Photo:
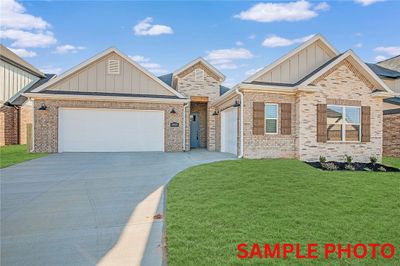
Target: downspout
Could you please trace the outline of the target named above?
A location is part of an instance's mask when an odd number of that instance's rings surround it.
[[[184,110],[183,115],[183,151],[186,151],[186,116],[187,118],[186,114],[188,105],[189,107],[188,103],[185,103],[183,107],[184,107],[183,110]]]
[[[243,149],[244,145],[243,142],[244,136],[244,132],[243,128],[244,124],[243,118],[244,108],[244,97],[243,93],[239,91],[239,86],[235,91],[239,96],[240,94],[240,153],[238,157],[239,158],[243,158],[244,153]]]

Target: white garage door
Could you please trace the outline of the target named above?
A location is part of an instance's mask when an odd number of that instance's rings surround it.
[[[237,154],[237,108],[231,108],[221,112],[221,150],[222,152],[226,152],[234,154]]]
[[[164,111],[158,111],[121,110],[113,109],[69,109],[59,108],[59,135],[58,139],[59,147],[59,152],[116,152],[139,151],[164,151]]]

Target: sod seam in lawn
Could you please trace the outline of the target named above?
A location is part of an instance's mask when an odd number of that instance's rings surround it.
[[[6,146],[0,147],[0,168],[3,168],[20,163],[25,161],[34,159],[42,157],[48,155],[45,153],[28,153],[26,145],[10,145]]]
[[[177,174],[168,186],[166,216],[168,261],[169,265],[252,265],[256,264],[271,265],[375,265],[379,264],[396,265],[399,261],[399,254],[397,249],[395,259],[389,260],[375,260],[366,259],[360,260],[337,259],[295,260],[292,255],[289,259],[255,259],[240,260],[236,257],[238,243],[258,243],[262,245],[266,243],[299,243],[303,245],[314,242],[323,245],[327,243],[391,243],[400,249],[400,173],[353,172],[349,171],[328,172],[315,169],[298,160],[278,160],[243,160],[219,162],[194,167]]]

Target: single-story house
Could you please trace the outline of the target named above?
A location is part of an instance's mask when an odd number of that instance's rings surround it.
[[[383,99],[383,155],[390,156],[394,156],[399,157],[400,155],[400,96]],[[389,87],[396,93],[400,95],[400,55],[399,55],[374,64],[367,64],[385,83]]]
[[[368,160],[370,156],[382,157],[382,99],[394,96],[393,91],[363,62],[350,50],[341,54],[321,36],[317,35],[270,65],[266,67],[231,89],[221,86],[226,77],[203,58],[198,58],[170,74],[158,78],[115,48],[110,48],[24,95],[34,102],[33,152],[106,152],[129,151],[163,151],[168,152],[187,151],[193,148],[206,148],[212,151],[230,152],[246,158],[265,158],[284,157],[305,160],[317,160],[321,154],[330,159],[343,159],[344,154],[352,155],[356,160]]]
[[[27,127],[31,127],[32,122],[33,106],[32,102],[27,100],[22,94],[29,91],[51,79],[54,75],[43,73],[10,50],[4,46],[0,44],[0,146],[15,144],[27,144]]]

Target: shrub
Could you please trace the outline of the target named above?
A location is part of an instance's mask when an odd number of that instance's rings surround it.
[[[338,169],[336,165],[334,163],[330,162],[331,163],[325,163],[321,164],[323,169],[330,171],[333,171]]]
[[[346,154],[345,155],[345,159],[347,164],[351,164],[353,159],[352,156],[350,156]]]
[[[379,166],[381,167],[377,168],[377,171],[384,172],[386,172],[386,168],[383,167],[383,166]]]
[[[374,165],[376,164],[378,160],[377,157],[373,156],[371,156],[370,158],[370,162],[373,166]]]
[[[319,161],[321,164],[326,162],[326,157],[321,155],[319,158]]]
[[[349,164],[348,163],[345,167],[346,170],[355,171],[355,167],[353,165]]]

